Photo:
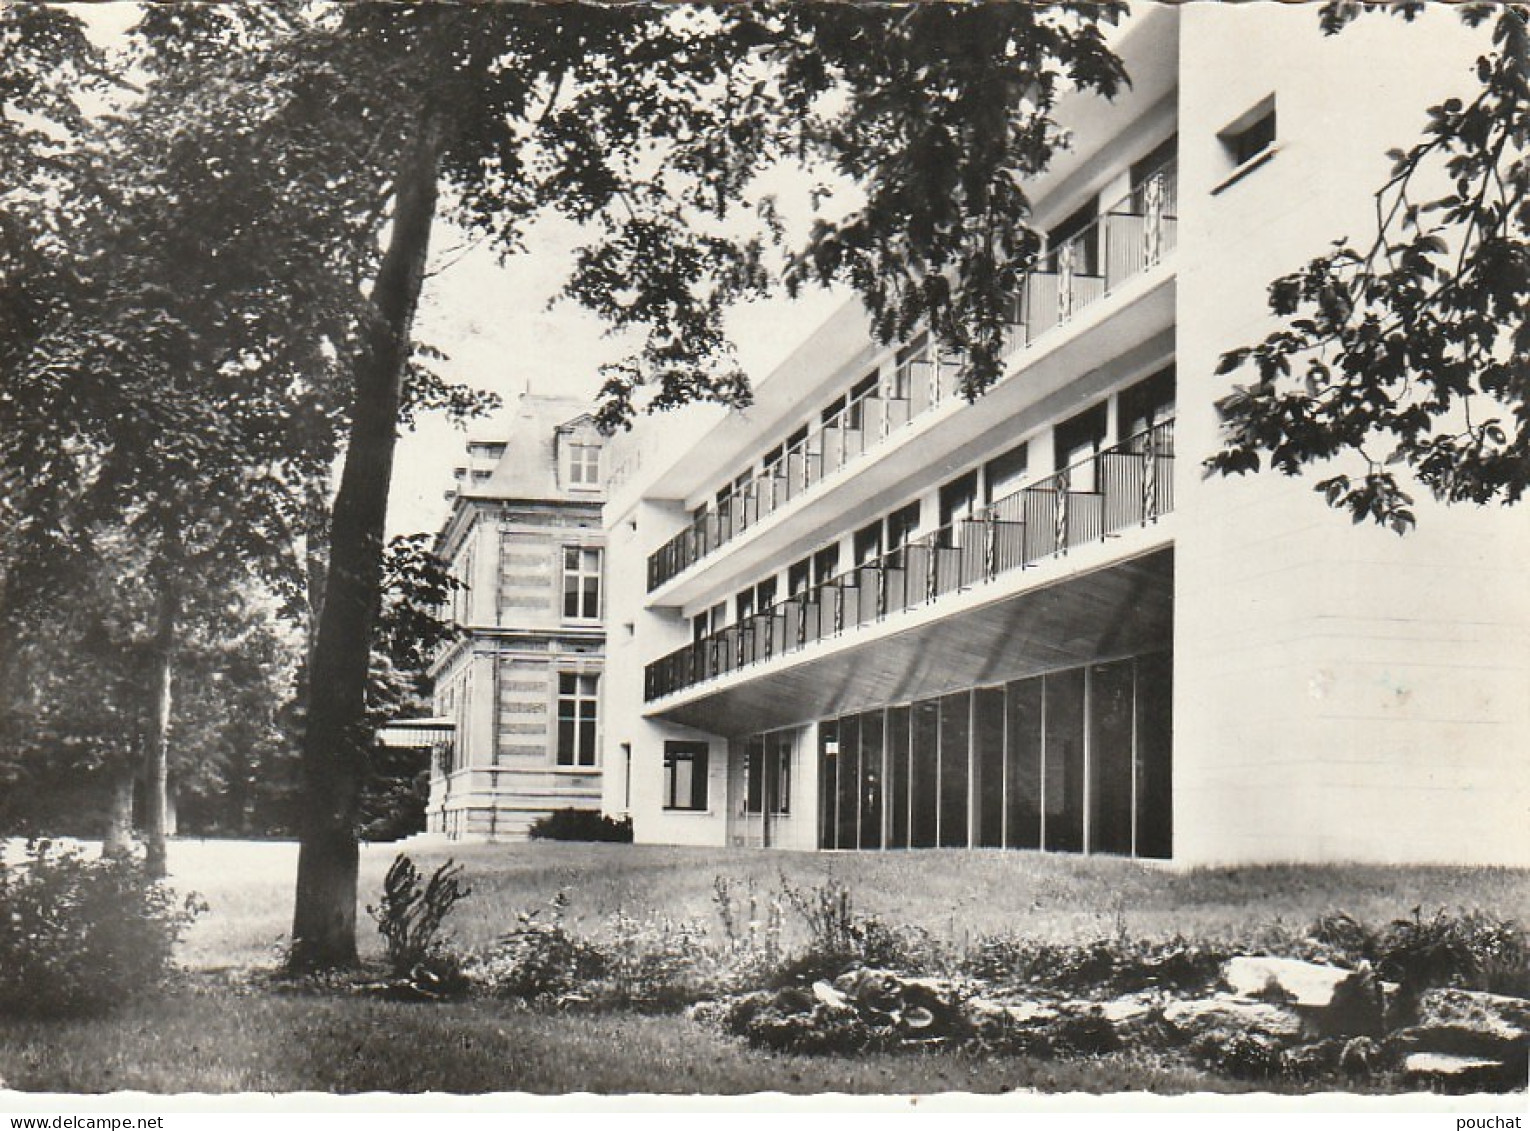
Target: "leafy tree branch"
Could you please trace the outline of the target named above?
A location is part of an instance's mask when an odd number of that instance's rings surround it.
[[[1224,447],[1206,463],[1211,472],[1242,475],[1268,465],[1290,476],[1347,453],[1360,457],[1362,475],[1334,474],[1315,484],[1330,505],[1404,533],[1416,521],[1403,470],[1441,500],[1453,503],[1517,503],[1530,482],[1530,42],[1525,5],[1469,5],[1460,11],[1467,25],[1492,24],[1490,45],[1475,64],[1476,93],[1469,101],[1454,97],[1430,108],[1422,138],[1407,150],[1393,151],[1391,176],[1376,194],[1377,231],[1365,246],[1342,240],[1302,269],[1271,284],[1268,305],[1283,325],[1256,345],[1226,352],[1217,369],[1223,376],[1250,367],[1258,377],[1217,402],[1224,421]],[[1363,5],[1327,5],[1324,29],[1335,34],[1361,13]],[[1417,15],[1418,5],[1392,9],[1406,19]]]

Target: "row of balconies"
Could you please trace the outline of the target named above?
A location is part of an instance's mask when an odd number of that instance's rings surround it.
[[[886,383],[860,391],[764,463],[759,473],[744,472],[727,496],[695,515],[689,524],[648,558],[647,585],[650,593],[798,497],[916,419],[960,397],[957,361],[930,356],[927,350],[901,360]],[[1176,172],[1171,166],[1146,178],[1128,196],[1043,256],[1041,268],[1029,273],[1012,307],[1009,356],[1114,291],[1120,284],[1159,263],[1176,244]]]
[[[819,641],[984,582],[1134,526],[1149,525],[1173,509],[1173,420],[1168,420],[1000,499],[968,518],[958,519],[903,546],[897,547],[660,658],[645,668],[645,700],[652,701],[734,671],[803,649]]]

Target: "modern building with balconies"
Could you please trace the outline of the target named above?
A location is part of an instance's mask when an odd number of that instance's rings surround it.
[[[996,848],[1126,855],[1185,863],[1333,859],[1524,863],[1530,853],[1530,587],[1523,585],[1524,514],[1420,505],[1418,529],[1404,537],[1342,520],[1299,478],[1208,479],[1201,465],[1219,447],[1219,354],[1267,331],[1266,284],[1374,220],[1372,192],[1387,178],[1386,150],[1419,135],[1425,106],[1469,81],[1474,43],[1451,17],[1426,28],[1376,18],[1323,40],[1312,12],[1276,6],[1187,5],[1141,11],[1116,42],[1133,84],[1113,102],[1079,96],[1060,110],[1073,144],[1029,190],[1046,247],[1015,299],[1005,376],[970,404],[955,387],[956,365],[923,339],[878,346],[858,303],[845,305],[756,387],[748,410],[698,409],[641,425],[614,443],[605,528],[611,560],[604,809],[632,815],[638,841],[815,849]]]

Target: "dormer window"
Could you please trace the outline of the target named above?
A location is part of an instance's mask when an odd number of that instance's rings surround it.
[[[565,460],[566,482],[571,490],[594,490],[600,487],[600,468],[601,444],[570,437],[565,446],[566,455]]]

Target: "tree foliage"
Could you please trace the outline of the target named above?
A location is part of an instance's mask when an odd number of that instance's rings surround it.
[[[925,327],[961,364],[962,387],[973,397],[997,380],[1012,299],[1038,248],[1024,182],[1045,170],[1066,139],[1053,114],[1060,94],[1076,89],[1111,97],[1127,79],[1101,31],[1126,11],[1118,4],[935,4],[901,7],[840,4],[736,5],[712,11],[679,43],[669,21],[645,14],[608,70],[586,59],[571,94],[553,105],[543,144],[558,160],[545,202],[596,230],[600,237],[580,252],[565,292],[619,328],[644,329],[640,351],[606,368],[599,421],[608,429],[622,425],[639,409],[664,409],[702,398],[742,406],[751,398],[747,377],[734,364],[722,317],[736,304],[768,295],[781,282],[794,294],[808,283],[848,285],[865,301],[877,336],[888,342]],[[790,246],[787,220],[761,175],[786,164],[818,177],[813,203],[823,207],[803,246]]]
[[[1269,287],[1269,306],[1282,324],[1260,343],[1224,354],[1218,373],[1254,369],[1257,380],[1222,399],[1225,445],[1207,464],[1221,474],[1256,471],[1265,461],[1288,476],[1346,453],[1359,454],[1363,475],[1335,474],[1316,483],[1329,505],[1346,509],[1357,523],[1369,519],[1402,532],[1414,524],[1413,501],[1399,477],[1404,468],[1438,498],[1451,503],[1516,503],[1530,484],[1530,41],[1526,5],[1466,5],[1460,17],[1472,26],[1492,22],[1491,45],[1476,61],[1474,94],[1430,107],[1422,138],[1406,150],[1393,151],[1391,177],[1376,195],[1376,232],[1367,244],[1340,240],[1328,252]],[[1324,29],[1335,34],[1362,11],[1361,4],[1327,5]],[[1411,19],[1420,5],[1393,9]]]
[[[565,294],[641,341],[635,353],[607,369],[600,422],[617,428],[635,413],[701,399],[746,405],[750,392],[723,327],[728,309],[784,285],[846,282],[865,299],[878,334],[890,340],[923,325],[962,359],[969,396],[996,380],[1010,297],[1037,247],[1024,185],[1065,141],[1052,110],[1069,89],[1111,95],[1126,80],[1101,31],[1125,6],[1097,3],[872,6],[836,4],[599,5],[313,4],[287,0],[267,5],[146,5],[137,34],[145,88],[72,166],[67,300],[28,337],[23,395],[3,408],[64,462],[45,477],[90,503],[77,521],[49,515],[38,528],[87,530],[99,511],[143,534],[169,536],[253,570],[294,559],[288,544],[316,525],[313,486],[336,453],[344,456],[339,486],[326,521],[328,553],[303,722],[304,817],[293,940],[298,969],[353,959],[357,804],[369,740],[366,691],[385,580],[384,521],[397,427],[419,406],[473,407],[473,397],[433,382],[412,328],[438,212],[514,255],[536,216],[557,212],[591,233],[573,261]],[[767,187],[783,164],[817,171],[819,215],[804,247],[792,246],[789,212]],[[19,513],[42,513],[37,495]]]

